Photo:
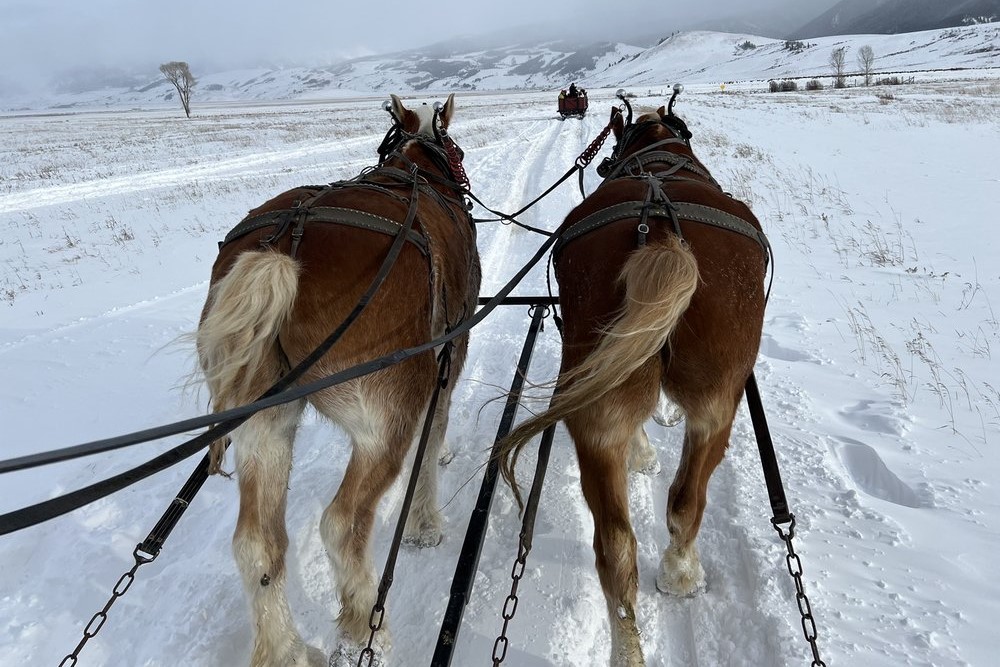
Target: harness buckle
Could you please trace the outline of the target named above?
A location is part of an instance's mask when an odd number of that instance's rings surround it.
[[[615,162],[613,158],[607,155],[596,168],[597,175],[605,179],[611,172]]]
[[[640,223],[637,227],[637,245],[641,247],[646,245],[647,240],[647,236],[650,230],[648,224],[644,222],[640,222]]]

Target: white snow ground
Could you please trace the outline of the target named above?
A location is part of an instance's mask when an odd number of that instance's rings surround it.
[[[756,371],[798,529],[797,543],[827,665],[995,665],[1000,589],[994,570],[1000,523],[1000,394],[997,381],[1000,346],[998,240],[1000,82],[988,79],[785,95],[692,87],[677,107],[695,132],[694,147],[722,184],[753,207],[774,244],[776,275]],[[183,391],[193,352],[179,337],[194,329],[219,239],[252,207],[287,187],[350,177],[372,161],[388,120],[371,99],[302,105],[217,107],[186,120],[173,110],[2,117],[0,123],[0,416],[3,458],[61,447],[203,413],[206,396]],[[710,589],[697,599],[670,599],[655,591],[655,569],[666,538],[665,493],[678,459],[681,431],[648,423],[664,471],[632,478],[633,519],[640,544],[639,618],[649,665],[802,665],[810,661],[780,543],[773,530],[748,415],[741,411],[729,454],[712,480],[700,545]],[[105,500],[40,526],[0,538],[0,665],[53,665],[75,647],[89,618],[104,605],[131,557],[196,463],[195,458]],[[155,562],[145,566],[81,655],[80,665],[221,666],[247,664],[251,625],[229,546],[237,506],[234,481],[210,478]],[[389,602],[396,665],[428,665],[485,458],[527,323],[526,308],[506,307],[493,314],[473,335],[470,361],[456,393],[450,440],[457,457],[441,474],[447,536],[437,549],[402,552]],[[593,565],[591,521],[578,487],[578,471],[568,436],[558,431],[506,664],[522,667],[605,665],[610,646],[604,604]],[[556,121],[552,95],[530,94],[460,97],[453,134],[466,151],[469,176],[478,195],[497,209],[515,210],[562,174],[606,122],[612,93],[592,91],[592,113],[582,120]],[[343,436],[310,414],[300,431],[290,492],[290,597],[305,639],[330,651],[337,605],[316,524],[348,460]],[[509,490],[501,486],[455,660],[460,665],[489,664],[520,526]],[[181,440],[163,442],[3,477],[0,513],[52,497],[131,467]],[[492,223],[480,228],[485,294],[493,293],[538,246],[539,236]],[[529,223],[553,229],[581,195],[568,183],[523,217]],[[551,324],[540,337],[529,379],[547,382],[558,368],[559,340]],[[380,509],[374,553],[380,569],[401,493],[398,485]],[[536,269],[517,292],[544,293],[544,272]],[[525,485],[533,462],[519,468]]]

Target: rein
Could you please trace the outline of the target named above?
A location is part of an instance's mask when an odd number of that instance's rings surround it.
[[[593,160],[605,142],[612,128],[612,124],[610,121],[599,134],[576,159],[573,166],[548,188],[533,200],[513,214],[507,214],[493,209],[486,205],[468,190],[465,194],[483,208],[498,217],[491,219],[474,219],[474,223],[482,223],[499,221],[512,223],[533,232],[546,236],[552,236],[554,233],[519,222],[516,217],[524,213],[535,205],[573,175],[575,172],[579,172],[579,188],[582,195],[586,196],[583,184],[583,173],[585,169]]]

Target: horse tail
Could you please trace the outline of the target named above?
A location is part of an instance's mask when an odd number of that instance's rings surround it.
[[[212,397],[213,409],[219,411],[245,404],[259,397],[268,385],[261,382],[261,376],[277,378],[280,372],[277,339],[281,327],[288,319],[298,291],[299,264],[289,256],[275,252],[244,252],[239,255],[226,275],[212,286],[196,337],[199,360]],[[227,439],[211,443],[211,472],[219,472]]]
[[[548,409],[518,426],[499,445],[498,453],[503,477],[511,487],[519,504],[521,499],[514,475],[514,469],[520,452],[534,436],[548,427],[596,401],[621,385],[644,364],[668,345],[670,336],[689,305],[699,280],[698,266],[695,257],[682,240],[671,234],[663,241],[641,247],[629,256],[619,276],[625,288],[624,304],[616,317],[604,331],[597,346],[579,366],[563,373]]]

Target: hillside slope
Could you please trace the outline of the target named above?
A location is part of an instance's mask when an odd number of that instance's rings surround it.
[[[575,80],[588,87],[660,86],[673,82],[716,84],[725,82],[830,75],[829,56],[834,48],[846,47],[849,72],[854,69],[856,51],[863,45],[871,45],[876,55],[875,71],[896,73],[948,69],[982,69],[1000,66],[1000,24],[987,24],[895,35],[854,35],[816,38],[798,44],[752,35],[702,31],[678,33],[648,48],[619,43],[572,44],[561,42],[476,49],[470,41],[461,52],[458,45],[432,47],[385,56],[362,58],[330,67],[240,70],[214,73],[194,72],[199,79],[192,101],[194,108],[212,102],[328,99],[377,95],[461,91],[559,90]],[[172,87],[159,77],[140,87],[103,89],[0,102],[0,108],[24,110],[85,107],[122,108],[176,105]]]

